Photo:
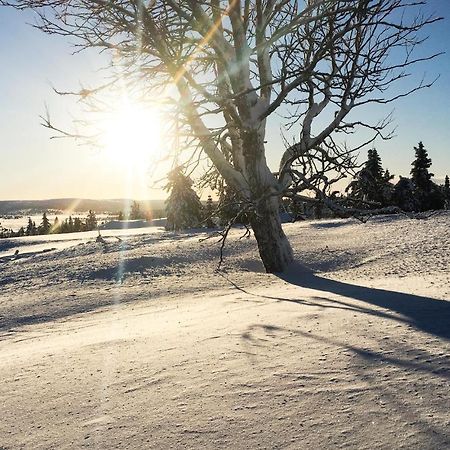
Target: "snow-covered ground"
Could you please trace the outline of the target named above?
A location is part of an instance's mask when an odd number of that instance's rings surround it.
[[[5,239],[0,239],[0,261],[5,260],[9,260],[18,250],[18,254],[16,258],[27,257],[56,250],[60,250],[91,242],[99,236],[99,231],[95,231],[60,234],[54,234],[29,236]],[[107,241],[120,241],[120,239],[144,234],[160,234],[164,229],[160,226],[152,226],[148,227],[136,226],[126,227],[128,226],[118,227],[117,225],[115,229],[110,229],[106,226],[101,229],[101,236]]]
[[[393,216],[376,218],[363,225],[351,220],[332,220],[284,225],[296,252],[297,263],[283,276],[264,274],[253,237],[240,239],[244,230],[233,230],[227,243],[223,271],[216,272],[219,250],[216,237],[205,232],[172,233],[157,229],[123,231],[119,240],[110,231],[105,243],[95,242],[96,232],[49,251],[31,250],[33,238],[25,238],[15,259],[11,247],[0,256],[0,447],[8,449],[139,448],[279,448],[302,449],[348,448],[369,449],[450,449],[450,214],[442,214],[422,221]]]

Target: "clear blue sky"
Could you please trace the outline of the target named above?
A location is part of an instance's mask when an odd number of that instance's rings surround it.
[[[77,104],[53,94],[51,84],[62,90],[77,89],[83,82],[88,84],[100,76],[94,72],[102,65],[95,53],[72,56],[69,44],[63,38],[46,35],[28,25],[33,19],[31,14],[0,8],[0,124],[0,199],[36,199],[61,197],[116,198],[128,196],[135,198],[159,198],[164,195],[159,191],[149,189],[149,182],[140,183],[136,180],[125,180],[120,165],[107,162],[99,150],[79,146],[71,140],[50,140],[48,131],[39,125],[39,115],[43,114],[47,103],[53,118],[60,124],[70,124],[70,118],[79,114]],[[430,0],[428,9],[446,18],[429,29],[430,37],[422,51],[434,52],[445,51],[445,55],[436,60],[417,67],[415,71],[420,78],[425,72],[430,78],[440,73],[440,78],[434,86],[385,108],[366,112],[381,117],[393,109],[397,137],[390,141],[376,143],[384,164],[392,173],[408,175],[413,157],[413,147],[419,140],[423,141],[433,161],[432,170],[439,179],[450,172],[450,0]],[[282,147],[278,126],[273,122],[268,131],[268,161],[275,169],[279,153],[277,149]]]

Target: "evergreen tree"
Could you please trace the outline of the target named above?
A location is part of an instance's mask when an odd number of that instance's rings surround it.
[[[54,220],[54,222],[52,228],[52,233],[57,234],[60,232],[60,225],[59,218],[56,216]]]
[[[398,182],[394,187],[392,197],[393,203],[404,211],[416,211],[418,207],[416,199],[414,193],[414,186],[411,179],[400,176],[400,180]]]
[[[50,222],[47,217],[46,212],[43,213],[43,214],[41,223],[39,229],[40,234],[47,234],[50,232],[51,226]]]
[[[414,147],[415,153],[415,159],[412,163],[411,175],[414,188],[414,195],[416,200],[417,206],[420,211],[433,210],[444,208],[444,195],[435,183],[430,179],[435,175],[428,170],[431,166],[432,162],[422,142],[419,142],[418,147]]]
[[[435,175],[431,173],[427,170],[431,167],[432,162],[428,155],[427,151],[424,147],[423,143],[419,141],[418,147],[414,147],[415,153],[415,159],[412,164],[413,168],[411,170],[412,180],[417,190],[424,192],[428,192],[430,190],[432,181],[431,182],[431,178]]]
[[[202,205],[198,196],[192,188],[193,181],[188,176],[184,175],[183,171],[181,167],[177,167],[168,174],[168,182],[165,189],[171,193],[166,201],[166,213],[167,217],[166,230],[181,230],[187,228],[191,228],[200,226],[202,219]]]
[[[446,175],[443,190],[443,192],[446,202],[450,202],[450,180],[448,175]]]
[[[394,186],[391,182],[394,178],[394,174],[392,176],[387,168],[384,172],[380,185],[380,191],[382,202],[381,200],[382,206],[388,206],[392,205],[393,192]]]
[[[62,221],[59,231],[61,233],[68,233],[69,231],[68,219],[66,219]]]
[[[376,149],[374,148],[368,150],[368,159],[366,163],[365,167],[369,173],[370,173],[374,180],[381,180],[383,177],[383,170],[380,157]]]
[[[82,231],[83,225],[81,219],[79,217],[75,217],[74,220],[73,230],[74,232],[78,232]]]
[[[143,213],[141,212],[140,205],[137,201],[133,201],[130,212],[130,219],[133,220],[143,219],[144,217]]]
[[[388,170],[384,171],[381,163],[381,159],[376,149],[368,149],[368,158],[364,166],[356,176],[356,179],[350,183],[346,190],[352,198],[369,202],[373,202],[383,206],[389,205],[391,201],[392,191],[392,186],[390,182],[393,177]]]
[[[391,175],[388,169],[386,169],[384,173],[383,178],[385,181],[390,182],[394,177],[394,175]]]
[[[73,232],[74,230],[74,222],[71,215],[70,217],[69,215],[68,224],[68,232]]]
[[[29,217],[28,220],[28,222],[26,230],[26,235],[29,236],[33,235],[34,233],[35,226],[33,220],[32,222],[31,217]]]
[[[204,220],[207,228],[214,228],[215,224],[212,218],[215,211],[214,212],[214,208],[213,201],[211,195],[209,195],[206,204],[204,212],[205,219]]]
[[[446,175],[444,183],[441,187],[442,196],[444,200],[444,203],[443,207],[446,211],[450,209],[450,180],[448,175]]]
[[[313,205],[313,215],[314,219],[319,220],[323,218],[323,214],[324,206],[322,202],[320,201],[320,197],[317,193],[315,197],[317,201]]]
[[[87,217],[86,220],[86,230],[89,231],[95,229],[97,226],[97,220],[95,212],[91,210],[90,209]]]
[[[117,216],[117,220],[121,221],[124,220],[124,215],[122,211],[119,211],[118,215]]]

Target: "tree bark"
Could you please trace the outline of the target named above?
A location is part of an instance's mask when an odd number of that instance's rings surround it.
[[[255,209],[255,213],[250,216],[250,223],[257,241],[260,256],[264,265],[266,272],[271,273],[276,273],[283,272],[293,261],[293,252],[290,244],[282,228],[279,212],[279,201],[277,197],[273,197],[267,199],[261,200]]]
[[[254,129],[247,129],[243,136],[242,148],[245,165],[245,178],[250,188],[253,210],[249,215],[249,220],[257,241],[260,256],[264,265],[266,272],[271,273],[283,272],[293,261],[293,252],[290,244],[282,228],[279,211],[280,204],[275,177],[270,171],[265,158],[264,139],[264,127]]]

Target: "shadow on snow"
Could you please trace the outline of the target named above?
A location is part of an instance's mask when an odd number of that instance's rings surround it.
[[[328,302],[342,308],[350,308],[366,313],[385,317],[407,323],[418,329],[435,336],[450,340],[450,302],[416,295],[356,285],[329,279],[318,276],[300,264],[294,263],[285,273],[277,275],[285,281],[296,286],[337,295],[369,304],[388,311],[380,311],[369,309],[365,306],[348,305],[345,301],[325,298]],[[391,313],[401,314],[400,318],[392,315]]]

